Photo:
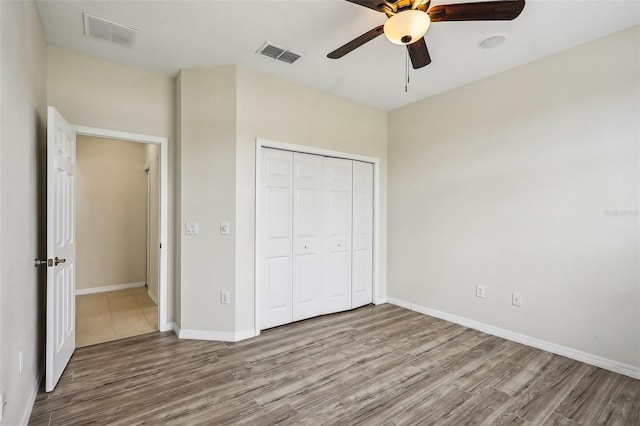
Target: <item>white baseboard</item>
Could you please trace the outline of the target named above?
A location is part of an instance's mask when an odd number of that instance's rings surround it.
[[[388,303],[388,298],[386,297],[382,297],[375,299],[373,303],[376,305],[378,305]]]
[[[257,336],[254,329],[249,329],[236,332],[211,331],[205,330],[196,330],[182,329],[175,323],[173,329],[179,339],[189,339],[213,341],[236,342]]]
[[[149,287],[147,293],[150,299],[158,306],[158,302],[157,297],[151,290]]]
[[[235,332],[236,341],[235,339],[236,342],[244,340],[251,338],[258,336],[257,335],[254,328],[250,328],[250,329],[243,330]]]
[[[173,331],[177,335],[175,323],[173,322],[168,322],[164,324],[161,324],[160,326],[159,332]]]
[[[499,337],[549,352],[582,362],[640,380],[640,367],[637,367],[570,348],[554,343],[532,337],[455,315],[418,305],[399,299],[389,297],[387,302],[407,309],[438,318]]]
[[[28,425],[30,417],[32,413],[33,407],[38,394],[44,373],[45,365],[46,364],[42,363],[34,379],[31,395],[30,395],[24,412],[20,424],[23,425]]]
[[[119,284],[106,286],[78,289],[75,290],[75,295],[81,295],[106,292],[121,290],[131,288],[144,287],[146,282],[142,281],[143,282],[138,282]]]

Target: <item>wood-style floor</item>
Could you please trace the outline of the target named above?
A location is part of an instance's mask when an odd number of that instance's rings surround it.
[[[378,425],[431,424],[454,425],[475,424],[640,425],[640,381],[394,306],[380,305],[309,320],[265,331],[259,337],[236,343],[179,340],[171,333],[156,333],[78,349],[53,393],[39,393],[30,421],[33,425],[118,424],[122,425],[151,424],[339,425],[357,424]]]

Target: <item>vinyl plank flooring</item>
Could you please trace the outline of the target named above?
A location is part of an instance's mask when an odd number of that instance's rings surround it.
[[[558,356],[554,356],[550,366],[544,373],[536,377],[534,381],[527,389],[518,396],[507,410],[519,417],[536,424],[542,424],[554,412],[557,407],[576,385],[593,367]]]
[[[459,425],[468,424],[478,424],[487,425],[494,421],[502,413],[504,408],[508,403],[510,398],[507,394],[488,388],[476,394],[471,396],[462,404],[456,408],[442,419],[443,424]]]
[[[609,374],[607,371],[600,369],[593,369],[590,373],[585,375],[577,384],[557,409],[556,413],[582,424],[595,424],[600,417],[612,398],[613,394],[622,378],[622,376]]]
[[[91,423],[121,425],[270,425],[461,425],[465,424],[518,425],[640,425],[640,381],[394,306],[380,305],[320,317],[263,331],[260,336],[237,343],[181,340],[171,333],[154,333],[81,348],[75,352],[55,391],[37,395],[30,421],[31,425],[83,425]],[[104,305],[105,301],[96,298],[88,304]]]
[[[638,381],[628,377],[622,377],[609,403],[604,409],[597,422],[598,425],[640,425],[640,398],[638,397],[636,389]]]

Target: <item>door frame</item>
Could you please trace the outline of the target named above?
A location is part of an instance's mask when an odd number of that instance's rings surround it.
[[[159,203],[160,207],[159,218],[159,240],[160,246],[159,250],[158,275],[158,331],[169,331],[173,329],[173,323],[168,322],[167,318],[168,312],[168,251],[169,247],[168,240],[168,138],[141,134],[77,125],[72,125],[78,135],[87,136],[98,137],[115,140],[148,144],[155,144],[160,146],[160,155],[159,168],[160,186]]]
[[[254,222],[255,226],[254,243],[254,324],[256,337],[261,333],[260,320],[261,292],[259,284],[261,251],[260,237],[261,233],[260,219],[261,179],[261,148],[270,148],[302,153],[359,161],[370,163],[374,165],[373,188],[373,277],[373,303],[377,305],[386,302],[386,296],[380,294],[380,269],[381,265],[380,258],[380,211],[381,207],[380,198],[380,162],[379,158],[300,145],[270,140],[261,138],[256,138],[255,163],[255,209]]]

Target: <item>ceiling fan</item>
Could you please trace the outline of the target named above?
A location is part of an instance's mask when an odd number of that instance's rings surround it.
[[[435,6],[430,8],[430,0],[399,0],[395,1],[373,0],[346,0],[348,1],[386,14],[388,19],[385,23],[365,33],[328,54],[328,58],[337,59],[343,56],[384,33],[391,42],[400,45],[406,45],[414,69],[419,69],[431,63],[431,59],[427,47],[424,36],[431,22],[454,21],[514,20],[524,8],[525,0],[508,0],[453,4]]]

